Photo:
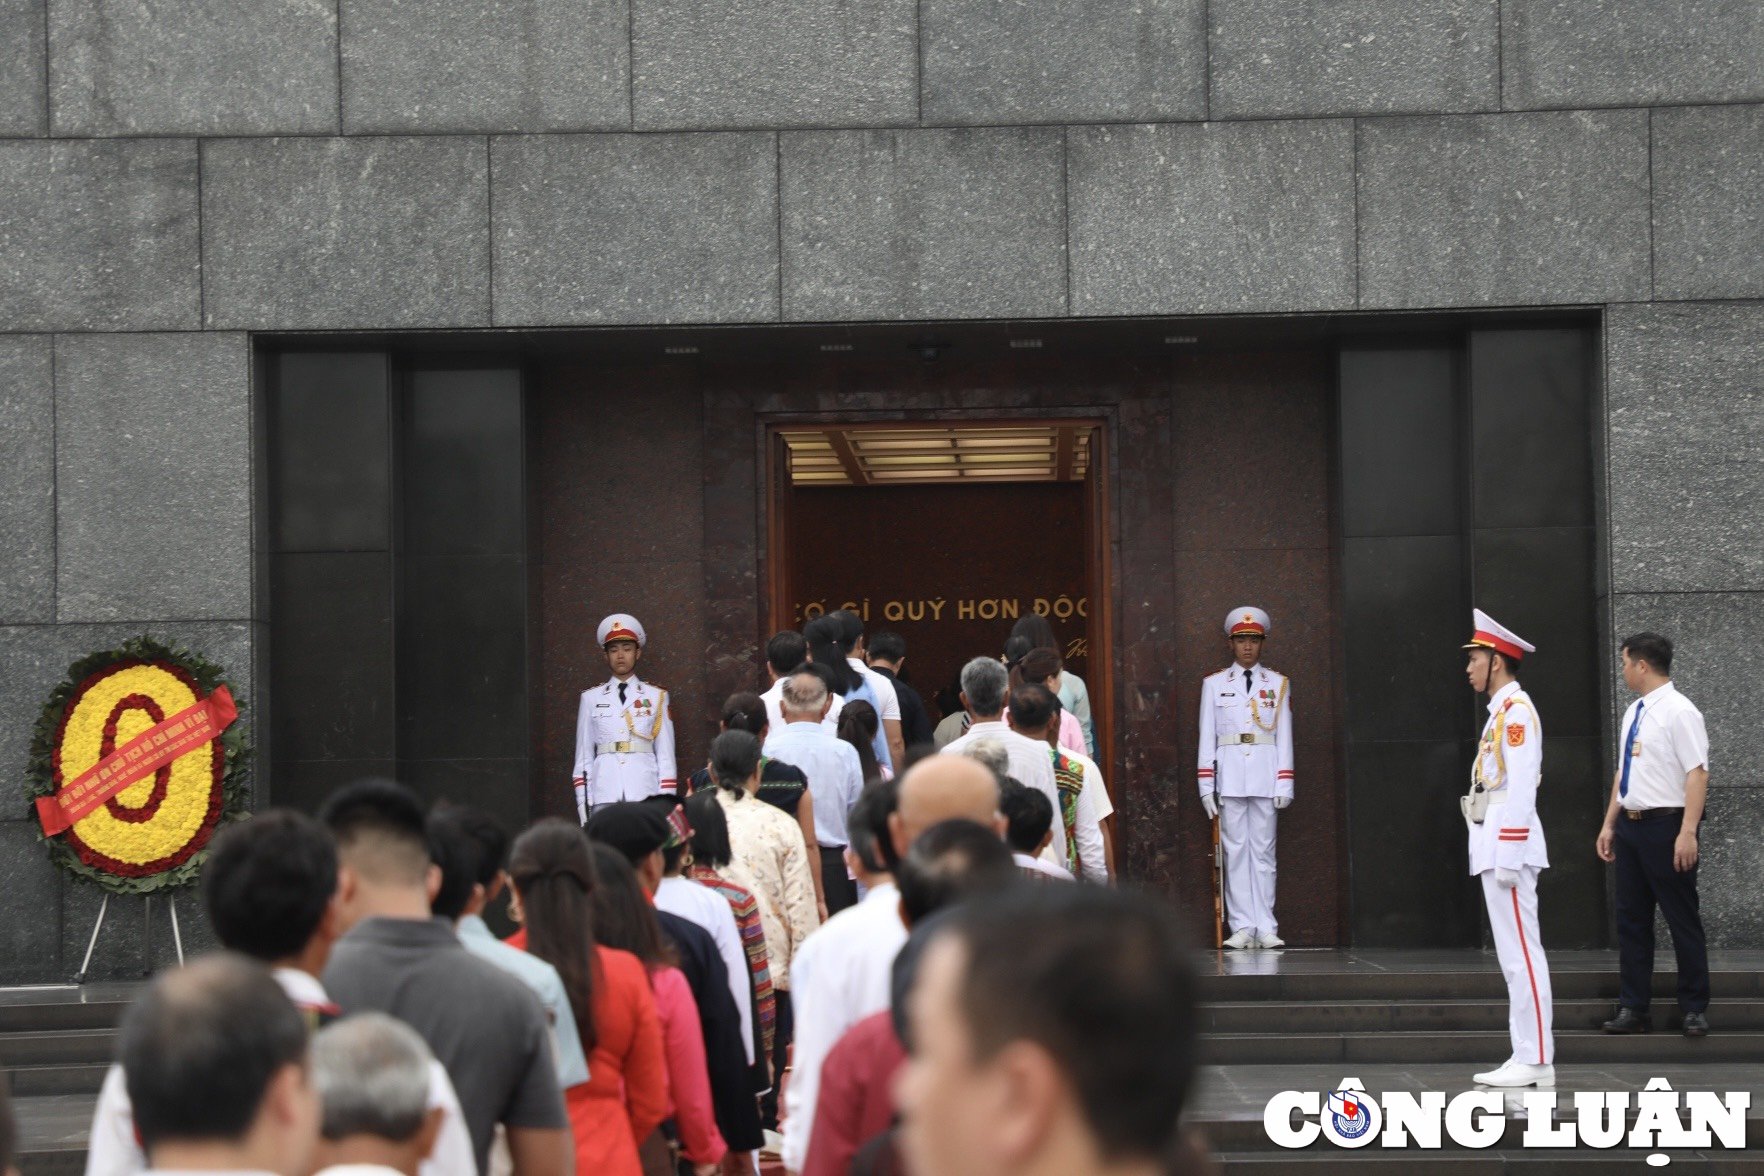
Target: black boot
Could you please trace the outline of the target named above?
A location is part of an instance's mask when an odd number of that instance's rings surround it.
[[[1651,1032],[1652,1027],[1649,1015],[1624,1006],[1619,1006],[1616,1016],[1612,1019],[1603,1023],[1602,1030],[1608,1034],[1641,1034]]]
[[[1689,1012],[1684,1015],[1682,1030],[1684,1037],[1701,1037],[1706,1036],[1709,1030],[1708,1022],[1705,1014],[1701,1012]]]

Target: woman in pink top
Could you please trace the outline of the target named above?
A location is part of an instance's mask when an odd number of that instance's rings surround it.
[[[672,1102],[670,1113],[676,1125],[681,1153],[701,1176],[714,1175],[727,1150],[715,1120],[699,1011],[688,983],[663,940],[650,900],[643,892],[633,870],[624,855],[602,843],[590,843],[599,884],[595,892],[592,915],[597,942],[632,953],[646,966],[660,1020]]]

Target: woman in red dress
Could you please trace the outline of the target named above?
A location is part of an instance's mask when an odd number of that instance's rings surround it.
[[[576,1171],[601,1176],[642,1176],[638,1148],[668,1114],[669,1089],[660,1022],[645,965],[631,953],[595,945],[590,927],[595,876],[587,836],[572,822],[551,818],[539,822],[514,842],[508,869],[512,880],[511,915],[524,925],[509,941],[551,964],[560,974],[588,1056],[590,1081],[566,1089],[565,1098],[576,1146]]]

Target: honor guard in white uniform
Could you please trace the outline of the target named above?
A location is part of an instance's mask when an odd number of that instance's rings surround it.
[[[642,625],[628,614],[614,614],[601,621],[597,635],[613,674],[606,683],[583,692],[580,698],[573,777],[579,820],[584,824],[594,806],[643,798],[676,790],[675,741],[667,691],[636,678],[634,670],[647,639]]]
[[[1474,610],[1467,673],[1472,689],[1489,697],[1487,717],[1472,770],[1470,790],[1460,803],[1468,826],[1469,872],[1480,879],[1498,957],[1508,990],[1512,1057],[1497,1069],[1474,1075],[1475,1082],[1495,1087],[1554,1086],[1552,996],[1548,965],[1539,936],[1537,880],[1549,861],[1536,807],[1542,760],[1542,728],[1536,708],[1515,677],[1522,657],[1536,649],[1478,609]]]
[[[1233,665],[1204,679],[1200,700],[1198,784],[1207,816],[1219,818],[1219,839],[1224,858],[1226,916],[1233,932],[1223,943],[1230,948],[1281,947],[1274,910],[1276,875],[1276,810],[1290,805],[1295,788],[1289,680],[1259,664],[1262,646],[1272,627],[1268,614],[1257,607],[1239,607],[1226,616],[1224,630],[1232,651]]]

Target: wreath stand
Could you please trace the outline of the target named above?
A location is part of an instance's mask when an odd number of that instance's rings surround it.
[[[72,983],[80,985],[85,983],[91,960],[106,918],[111,893],[105,892],[98,915],[80,968],[73,978]],[[151,974],[151,923],[152,895],[147,894],[143,896],[144,905],[143,949],[144,957],[143,975]],[[170,923],[179,967],[185,964],[175,900],[175,892],[168,891],[165,896],[170,915]]]

